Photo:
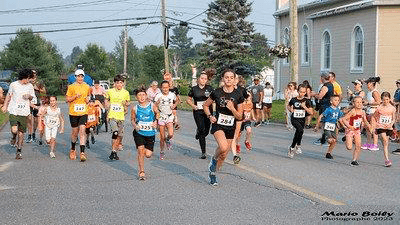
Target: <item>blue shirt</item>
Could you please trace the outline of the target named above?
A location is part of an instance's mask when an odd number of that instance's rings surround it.
[[[395,91],[394,98],[395,103],[396,102],[400,102],[400,89],[398,89]]]
[[[323,119],[322,120],[323,122],[334,123],[336,124],[340,117],[341,118],[343,116],[343,112],[337,107],[338,108],[334,108],[331,106],[325,110],[322,115],[323,115]]]
[[[137,131],[140,135],[147,136],[154,136],[155,134],[155,130],[154,128],[148,129],[151,123],[153,123],[155,120],[155,115],[153,109],[153,105],[154,104],[150,103],[148,105],[144,107],[140,106],[140,104],[136,105],[135,109],[136,113],[136,124],[140,126],[138,127],[146,127],[148,128],[140,129]]]

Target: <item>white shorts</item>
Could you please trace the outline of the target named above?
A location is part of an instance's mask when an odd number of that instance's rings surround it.
[[[169,115],[160,114],[160,119],[159,117],[158,123],[159,125],[164,126],[169,123],[172,123],[174,120],[174,116],[172,113]]]
[[[48,143],[52,137],[53,138],[55,139],[58,131],[58,126],[51,128],[50,128],[46,126],[45,127],[45,138]]]

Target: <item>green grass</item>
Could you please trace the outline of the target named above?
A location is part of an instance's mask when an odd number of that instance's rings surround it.
[[[4,113],[0,111],[0,126],[7,122],[8,120],[8,113]]]
[[[285,123],[285,117],[284,110],[285,106],[284,105],[285,101],[283,100],[277,100],[273,101],[271,112],[271,122],[280,123]],[[190,111],[193,109],[186,103],[186,98],[187,100],[188,96],[180,96],[182,102],[178,107],[179,110]]]

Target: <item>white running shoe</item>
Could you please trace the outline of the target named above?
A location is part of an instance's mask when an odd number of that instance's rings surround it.
[[[295,153],[298,154],[302,154],[301,146],[296,146],[296,150]]]
[[[51,151],[50,154],[50,158],[54,159],[55,157],[55,153]]]

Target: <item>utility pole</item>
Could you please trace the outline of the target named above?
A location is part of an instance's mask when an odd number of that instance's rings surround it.
[[[290,59],[291,63],[290,68],[291,81],[298,82],[298,71],[299,67],[298,60],[298,15],[297,0],[290,0],[290,10],[289,14],[290,20],[290,31],[291,48]]]
[[[123,73],[126,77],[127,73],[127,50],[128,34],[128,29],[126,24],[124,32],[124,62]]]
[[[161,0],[161,18],[164,43],[164,58],[165,68],[165,72],[169,72],[169,64],[168,45],[168,27],[166,19],[166,0]]]

